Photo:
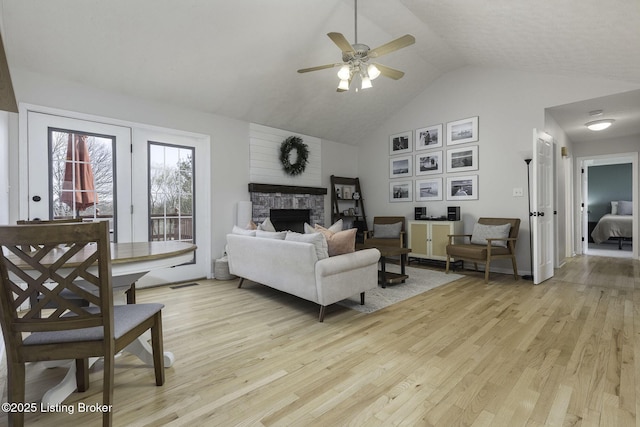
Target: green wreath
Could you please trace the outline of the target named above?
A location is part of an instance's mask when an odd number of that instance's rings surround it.
[[[279,158],[285,172],[289,175],[293,176],[301,174],[305,170],[308,160],[309,151],[307,145],[303,143],[301,138],[292,135],[282,142],[280,149],[280,156]],[[290,154],[293,149],[295,149],[297,153],[297,158],[295,163],[291,163],[289,158]]]

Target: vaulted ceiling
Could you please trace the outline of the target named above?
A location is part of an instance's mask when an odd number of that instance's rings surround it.
[[[574,76],[588,76],[640,83],[640,8],[637,0],[618,0],[604,3],[600,0],[445,0],[359,0],[358,5],[358,41],[373,48],[405,34],[415,35],[416,44],[380,58],[379,62],[407,73],[398,81],[379,77],[372,89],[337,93],[337,68],[299,75],[297,69],[341,61],[341,51],[325,34],[340,31],[354,44],[354,0],[251,0],[233,1],[211,0],[0,0],[3,37],[11,73],[24,69],[108,90],[316,136],[348,144],[398,110],[444,73],[469,65],[497,67]]]

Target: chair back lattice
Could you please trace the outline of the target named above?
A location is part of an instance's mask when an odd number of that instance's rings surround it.
[[[21,343],[22,332],[43,332],[104,326],[104,336],[110,336],[113,328],[111,278],[110,242],[107,222],[48,224],[8,226],[0,226],[0,307],[5,338],[9,336]],[[98,309],[79,306],[76,299],[64,298],[70,293],[85,300]],[[31,302],[31,307],[25,308],[26,302]],[[47,307],[55,307],[48,310],[43,310]]]

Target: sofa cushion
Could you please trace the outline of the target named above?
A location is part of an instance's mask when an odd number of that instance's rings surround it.
[[[287,232],[285,231],[275,232],[259,230],[256,230],[256,237],[261,238],[269,238],[273,239],[284,240],[286,236]]]
[[[290,231],[286,233],[285,241],[293,241],[309,243],[313,244],[315,247],[318,260],[320,260],[329,257],[328,250],[327,241],[321,233],[305,234]]]
[[[471,238],[471,243],[474,244],[487,245],[487,238],[508,238],[511,226],[510,223],[499,225],[490,225],[475,223]],[[492,246],[497,246],[506,248],[507,244],[506,240],[500,240],[498,241],[492,241]]]
[[[316,229],[323,235],[326,240],[328,247],[328,253],[330,257],[332,256],[355,252],[355,243],[357,228],[333,232],[329,229],[316,225]]]
[[[399,238],[402,228],[402,222],[398,222],[391,224],[373,224],[373,236],[376,238],[390,238],[395,239]]]
[[[256,230],[246,229],[236,226],[235,225],[232,229],[232,234],[244,235],[251,236],[256,236]]]

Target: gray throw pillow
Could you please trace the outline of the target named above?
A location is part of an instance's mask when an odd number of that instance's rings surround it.
[[[476,223],[472,232],[471,243],[485,245],[487,244],[487,238],[507,238],[509,235],[511,224],[509,223],[501,225],[488,225]],[[492,246],[507,247],[507,242],[503,240],[492,241]]]
[[[376,238],[399,238],[401,232],[402,226],[402,222],[399,222],[391,224],[373,224],[374,229],[373,230],[373,236]]]
[[[622,200],[618,202],[618,215],[632,215],[632,202],[630,201],[622,201]]]

